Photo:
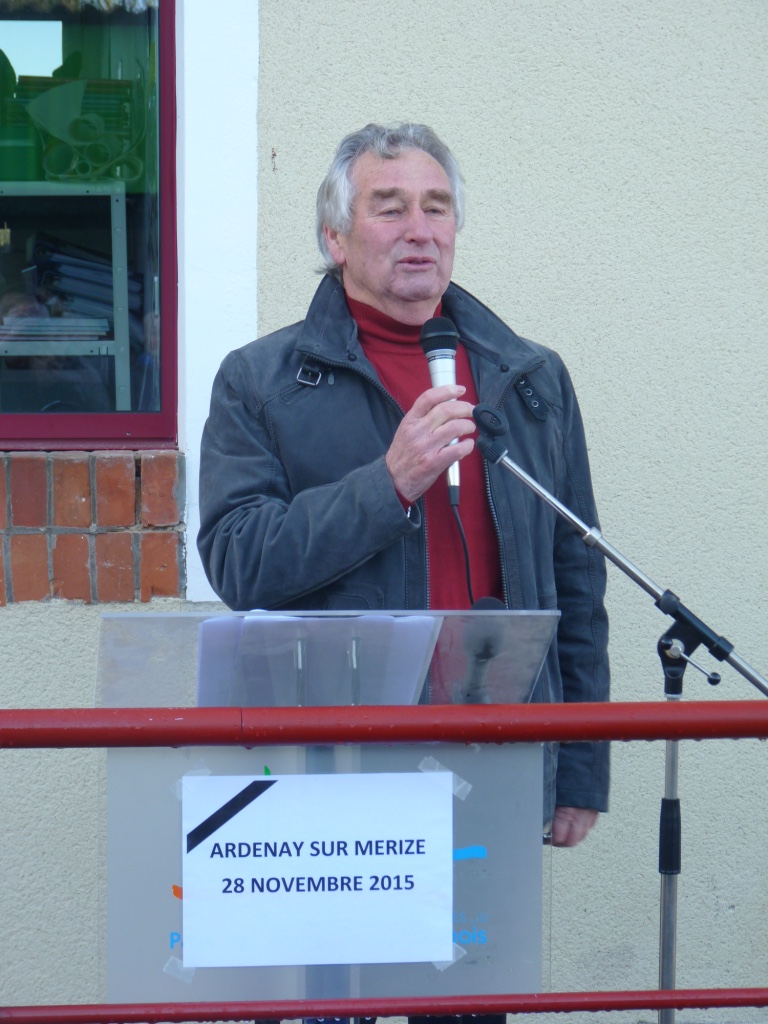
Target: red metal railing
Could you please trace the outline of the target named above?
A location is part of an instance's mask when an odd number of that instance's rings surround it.
[[[694,1009],[737,1007],[760,1007],[768,1005],[768,989],[703,989],[697,990],[558,993],[461,997],[292,1001],[180,1003],[35,1006],[0,1008],[0,1021],[19,1024],[157,1024],[164,1022],[251,1020],[262,1018],[289,1020],[318,1016],[327,1018],[368,1016],[389,1017],[421,1014],[450,1015],[474,1013],[493,1013],[596,1012],[629,1010]]]
[[[622,740],[699,739],[768,737],[768,701],[690,702],[585,703],[581,704],[391,706],[285,708],[177,708],[0,710],[0,748],[134,747],[212,745],[251,746],[255,745],[396,742],[536,742],[558,740]]]
[[[61,709],[0,711],[0,748],[138,747],[208,745],[255,745],[397,742],[538,742],[554,740],[640,740],[768,737],[768,701],[724,701],[605,704],[291,708]],[[428,998],[262,1001],[215,1003],[136,1004],[0,1007],[0,1022],[41,1024],[115,1024],[279,1018],[413,1015],[417,1014],[510,1013],[768,1007],[768,988],[525,994]]]

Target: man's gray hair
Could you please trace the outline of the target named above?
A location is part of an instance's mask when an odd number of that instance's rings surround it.
[[[325,225],[340,233],[348,233],[351,228],[355,195],[351,177],[354,164],[361,155],[370,152],[382,159],[394,159],[405,149],[420,149],[438,162],[448,176],[457,230],[462,227],[464,216],[464,187],[457,161],[451,152],[430,127],[422,124],[402,122],[387,126],[370,123],[360,130],[346,136],[339,145],[327,174],[318,191],[316,226],[318,244],[326,271],[338,274],[339,270],[328,249],[323,230]]]

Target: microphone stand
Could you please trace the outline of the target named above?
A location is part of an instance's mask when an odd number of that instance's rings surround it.
[[[689,657],[703,644],[717,660],[726,662],[768,697],[768,681],[738,655],[729,641],[715,633],[688,609],[671,590],[660,587],[605,539],[598,528],[588,526],[510,458],[500,438],[509,430],[501,412],[486,404],[480,404],[474,408],[473,416],[480,432],[476,445],[488,463],[501,465],[519,479],[575,529],[587,546],[594,547],[651,596],[659,609],[675,621],[659,640],[657,646],[664,676],[666,700],[675,701],[681,698],[684,672],[688,664],[701,671],[713,686],[721,681],[718,673],[708,673]],[[665,756],[665,789],[661,807],[659,839],[659,870],[661,877],[660,912],[659,984],[660,990],[673,990],[675,986],[677,918],[677,883],[681,870],[681,821],[678,791],[678,740],[667,740]],[[674,1024],[675,1008],[659,1009],[658,1024]]]

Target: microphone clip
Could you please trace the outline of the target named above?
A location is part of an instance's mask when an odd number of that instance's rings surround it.
[[[506,419],[502,413],[486,403],[480,403],[473,408],[473,418],[478,428],[479,434],[476,444],[478,449],[486,460],[493,464],[499,463],[506,454],[508,450],[499,439],[508,432],[508,425]]]

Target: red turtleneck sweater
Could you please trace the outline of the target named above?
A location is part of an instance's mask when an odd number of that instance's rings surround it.
[[[379,311],[347,296],[349,309],[358,326],[359,339],[367,357],[373,365],[383,385],[405,412],[409,410],[418,396],[431,387],[428,365],[420,346],[420,327],[402,324]],[[425,494],[426,531],[429,565],[429,608],[436,610],[460,610],[470,608],[463,553],[457,525],[449,502],[446,476],[442,473]],[[473,597],[477,599],[486,596],[503,597],[498,544],[486,494],[482,455],[475,450],[461,462],[460,514],[469,547]],[[477,405],[478,399],[465,348],[459,344],[456,361],[456,382],[466,387],[465,400]],[[434,314],[440,316],[440,306]]]

